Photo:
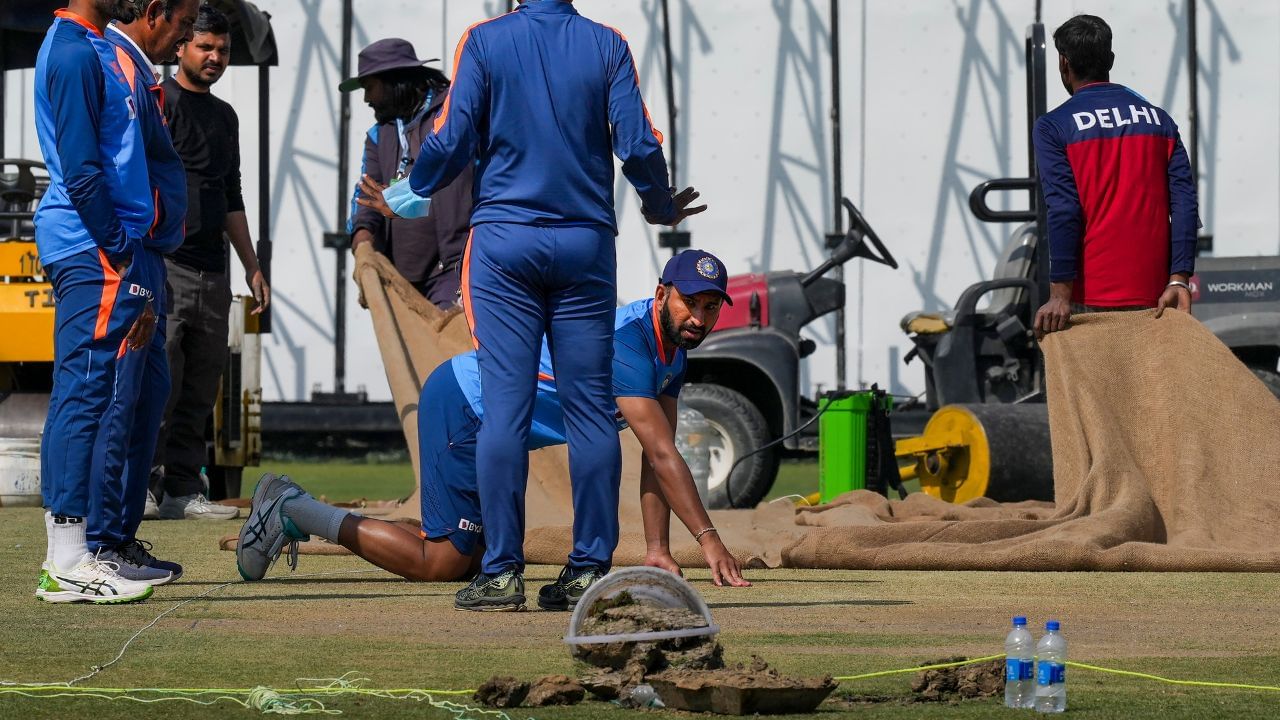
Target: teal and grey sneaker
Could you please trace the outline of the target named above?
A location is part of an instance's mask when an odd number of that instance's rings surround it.
[[[289,499],[305,495],[304,491],[286,476],[277,476],[271,473],[263,473],[255,488],[249,515],[240,532],[236,553],[237,567],[242,578],[247,581],[261,580],[278,557],[285,544],[289,544],[289,564],[292,570],[297,567],[297,542],[309,540],[309,536],[299,531],[290,519],[283,514],[283,504]]]
[[[456,593],[454,607],[459,610],[486,611],[525,611],[524,583],[522,574],[514,570],[508,570],[495,576],[477,575],[469,585]]]
[[[546,610],[572,610],[589,587],[605,575],[605,570],[595,566],[576,568],[565,566],[554,583],[540,587],[537,603],[539,607]]]

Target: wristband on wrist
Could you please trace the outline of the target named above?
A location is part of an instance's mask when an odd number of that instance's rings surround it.
[[[694,537],[695,542],[699,542],[702,536],[708,533],[714,532],[718,534],[718,530],[714,527],[708,527],[694,534],[693,539]]]
[[[1172,280],[1167,283],[1166,287],[1180,287],[1187,290],[1189,293],[1192,290],[1190,285],[1186,282],[1181,281],[1177,280]]]

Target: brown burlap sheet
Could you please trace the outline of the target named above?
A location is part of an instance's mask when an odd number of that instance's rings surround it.
[[[1280,404],[1210,331],[1187,314],[1170,311],[1157,321],[1153,311],[1076,316],[1069,330],[1048,336],[1042,344],[1046,359],[1050,428],[1052,433],[1056,505],[1025,503],[1002,505],[980,500],[959,508],[919,495],[894,504],[867,493],[852,493],[831,506],[800,510],[797,520],[815,528],[783,552],[784,566],[883,569],[1275,571],[1280,563]]]
[[[821,568],[891,569],[1268,571],[1280,569],[1280,403],[1199,321],[1173,310],[1157,320],[1151,312],[1078,315],[1069,330],[1045,338],[1056,503],[1000,503],[981,499],[958,507],[918,493],[898,502],[864,491],[850,493],[825,506],[794,510],[786,503],[711,514],[729,549],[751,565]],[[365,245],[358,250],[355,277],[368,307],[417,476],[417,400],[422,381],[440,362],[471,347],[463,316],[441,312],[421,298],[384,258]],[[526,554],[530,563],[562,564],[569,549],[572,514],[565,448],[559,446],[530,453]],[[624,461],[620,513],[623,537],[614,559],[617,565],[642,563],[645,549],[638,505],[641,452],[632,432],[621,434]],[[675,559],[688,566],[704,565],[694,543],[674,519],[672,531]],[[418,518],[417,491],[393,516]]]

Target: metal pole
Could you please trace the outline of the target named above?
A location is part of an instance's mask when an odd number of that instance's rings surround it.
[[[678,133],[676,129],[677,108],[674,92],[673,57],[671,46],[671,40],[672,28],[669,15],[669,5],[668,0],[662,0],[661,4],[664,32],[665,73],[666,91],[668,103],[668,136],[670,175],[670,183],[672,187],[679,188],[678,177]]]
[[[345,393],[345,354],[346,316],[345,312],[347,263],[347,249],[343,247],[336,248],[335,317],[334,341],[335,345],[334,394]],[[350,93],[340,93],[340,116],[338,146],[338,158],[337,219],[336,232],[345,232],[347,222],[348,180],[348,165],[350,110]],[[341,68],[340,78],[349,76],[351,63],[351,40],[353,21],[352,0],[343,0]]]
[[[837,235],[843,234],[843,218],[842,153],[840,115],[841,107],[840,76],[839,12],[838,8],[839,0],[831,0],[830,7],[831,37],[831,89],[832,153],[833,193],[832,197],[833,233]],[[846,346],[845,312],[843,303],[836,313],[835,322],[836,366],[836,390],[844,390],[846,386]],[[834,271],[837,282],[844,283],[844,266],[837,266]]]
[[[1200,180],[1198,169],[1199,165],[1198,91],[1198,49],[1197,26],[1197,0],[1187,0],[1186,10],[1187,16],[1187,43],[1189,98],[1189,153],[1190,167],[1197,193]]]
[[[3,66],[3,61],[5,54],[5,42],[7,33],[3,30],[0,30],[0,158],[7,157],[5,150],[5,123],[3,118],[7,117],[7,101],[5,91],[5,86],[6,72]]]
[[[259,228],[256,252],[260,268],[269,287],[271,283],[271,267],[272,253],[270,213],[270,144],[269,140],[270,122],[270,96],[269,67],[264,64],[258,67],[259,119],[258,136],[259,210]],[[260,316],[260,333],[270,333],[273,310],[269,305]]]

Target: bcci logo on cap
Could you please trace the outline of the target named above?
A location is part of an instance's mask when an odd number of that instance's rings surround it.
[[[702,276],[708,279],[713,280],[717,279],[720,273],[719,268],[715,260],[710,257],[705,256],[698,260],[696,266],[697,272]]]

